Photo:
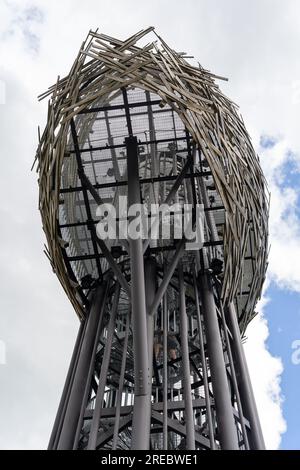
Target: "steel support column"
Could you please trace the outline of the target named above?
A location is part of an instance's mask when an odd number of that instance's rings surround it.
[[[135,390],[132,425],[132,450],[140,449],[144,450],[149,448],[150,434],[148,411],[150,379],[149,374],[147,325],[145,293],[145,283],[142,238],[133,239],[129,237],[130,255],[131,277],[131,295],[133,338],[134,369],[135,385]],[[139,167],[138,158],[138,149],[136,137],[131,136],[125,139],[127,155],[128,193],[128,205],[129,207],[140,202]]]
[[[207,345],[210,364],[212,383],[215,401],[219,437],[222,449],[239,450],[237,437],[237,433],[234,421],[233,413],[227,377],[219,326],[211,281],[207,273],[200,273],[200,288]]]
[[[167,346],[168,336],[168,308],[167,293],[165,293],[163,300],[163,449],[168,451],[168,350]]]
[[[101,415],[102,404],[105,390],[106,382],[110,359],[112,343],[113,342],[115,325],[118,307],[120,290],[120,285],[121,284],[117,283],[108,327],[107,332],[107,339],[105,344],[100,373],[99,378],[99,383],[96,396],[95,402],[95,406],[92,419],[87,449],[90,450],[94,450],[96,447],[97,438]]]
[[[233,338],[232,344],[232,348],[235,364],[236,374],[245,416],[249,421],[251,429],[248,435],[249,442],[252,449],[264,450],[265,446],[259,418],[256,405],[252,387],[244,351],[241,341],[240,330],[238,324],[236,312],[233,304],[231,303],[227,310],[227,315],[229,323],[229,327]]]
[[[190,365],[189,358],[188,336],[187,317],[185,299],[185,292],[183,271],[182,262],[180,261],[178,265],[179,295],[179,308],[180,330],[182,362],[183,374],[183,383],[185,406],[185,416],[186,438],[186,449],[191,450],[195,450],[195,428],[193,408],[192,404],[191,383]]]
[[[144,265],[145,277],[145,291],[146,299],[147,321],[148,349],[149,372],[150,384],[152,380],[153,352],[154,332],[154,319],[153,314],[154,313],[150,314],[150,308],[154,300],[156,292],[156,262],[154,258],[147,258]],[[150,395],[151,393],[151,385],[150,387]]]
[[[102,283],[95,292],[92,300],[91,307],[87,320],[87,323],[83,338],[77,365],[64,418],[63,424],[57,447],[60,450],[65,450],[72,449],[77,427],[78,421],[80,414],[82,401],[83,399],[88,372],[95,340],[98,322],[102,321],[102,317],[106,288],[106,283]]]
[[[70,364],[67,375],[58,409],[54,423],[48,446],[48,450],[52,450],[56,449],[57,443],[62,425],[69,396],[73,381],[73,379],[81,345],[85,328],[85,320],[83,319],[80,324],[75,344],[72,355]]]
[[[148,354],[149,379],[148,398],[147,408],[143,411],[145,412],[147,421],[146,425],[149,429],[150,433],[151,423],[151,405],[152,387],[153,365],[153,355],[154,333],[154,315],[150,313],[150,307],[152,304],[155,297],[156,289],[156,262],[154,258],[147,258],[144,263],[145,281],[146,310],[147,312],[147,332]]]
[[[123,389],[126,364],[128,344],[128,340],[130,320],[129,314],[126,319],[126,327],[124,341],[121,366],[120,375],[119,387],[118,391],[115,416],[114,430],[112,446],[112,450],[115,450],[117,446],[119,431],[120,417],[122,398]],[[125,400],[125,406],[127,401]]]
[[[193,276],[194,286],[194,290],[196,310],[199,340],[200,351],[202,368],[202,372],[205,395],[206,410],[207,420],[209,432],[210,446],[211,450],[215,450],[215,444],[214,427],[212,417],[211,406],[209,385],[208,380],[207,365],[205,353],[204,342],[204,337],[203,332],[202,321],[200,311],[198,289],[195,271]]]

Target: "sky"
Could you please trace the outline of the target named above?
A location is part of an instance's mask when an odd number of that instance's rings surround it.
[[[263,296],[257,308],[259,314],[248,327],[245,348],[266,443],[268,449],[300,449],[299,405],[300,369],[300,145],[299,132],[300,92],[300,1],[294,0],[187,0],[183,3],[170,0],[109,0],[63,0],[0,0],[0,241],[0,449],[46,449],[78,327],[78,321],[43,252],[44,237],[37,207],[38,196],[36,174],[30,171],[37,144],[37,127],[46,123],[46,102],[38,103],[37,96],[55,82],[58,75],[62,76],[68,72],[81,44],[90,29],[98,28],[103,33],[123,39],[148,26],[153,26],[173,49],[190,53],[206,68],[219,75],[229,77],[229,82],[220,82],[221,90],[237,103],[260,159],[271,192],[269,269]]]

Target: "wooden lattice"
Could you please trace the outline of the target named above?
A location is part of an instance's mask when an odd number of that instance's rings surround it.
[[[53,268],[80,318],[84,314],[81,302],[78,297],[76,284],[69,277],[61,251],[61,241],[57,228],[61,171],[66,151],[70,120],[86,108],[119,92],[120,87],[136,87],[155,93],[178,114],[194,140],[203,152],[212,172],[216,188],[222,199],[225,209],[224,257],[225,265],[222,296],[225,303],[234,299],[242,283],[245,254],[252,234],[252,254],[254,269],[247,302],[239,324],[243,331],[253,316],[255,304],[260,295],[267,265],[268,231],[268,213],[269,203],[265,180],[255,151],[235,104],[222,94],[215,80],[221,78],[200,67],[191,66],[183,54],[176,53],[156,34],[156,40],[140,48],[135,44],[149,33],[155,30],[151,27],[123,41],[90,31],[67,77],[60,79],[39,98],[49,98],[47,126],[41,136],[37,152],[37,168],[39,176],[39,206],[48,245],[46,251]]]

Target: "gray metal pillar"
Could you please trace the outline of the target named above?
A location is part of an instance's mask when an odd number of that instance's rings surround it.
[[[244,351],[241,341],[240,331],[234,306],[231,302],[227,310],[229,327],[233,338],[232,344],[232,348],[235,364],[236,375],[240,392],[240,395],[245,416],[249,420],[251,428],[250,432],[248,435],[249,442],[252,449],[264,450],[265,446],[259,418],[256,405],[252,387]]]
[[[131,277],[131,294],[133,337],[134,370],[135,384],[135,390],[132,427],[132,449],[136,450],[140,449],[145,450],[149,449],[150,435],[150,429],[147,424],[149,421],[149,390],[150,384],[148,354],[148,342],[145,291],[143,249],[141,237],[135,239],[129,238],[130,253]],[[139,170],[137,141],[136,137],[131,136],[125,139],[127,154],[128,194],[128,206],[135,204],[140,202]]]
[[[245,422],[244,417],[244,413],[237,381],[236,375],[236,371],[234,363],[228,331],[227,325],[222,304],[220,303],[219,307],[219,311],[221,315],[224,334],[227,355],[230,367],[231,375],[231,381],[234,393],[235,393],[235,400],[237,405],[238,413],[240,419],[240,423],[244,444],[245,450],[249,450],[249,445],[248,434],[246,430]]]
[[[148,422],[147,421],[146,425],[149,429],[149,434],[151,427],[151,407],[152,387],[153,365],[153,355],[154,333],[154,316],[156,312],[150,314],[150,308],[153,303],[155,297],[156,291],[156,260],[153,258],[147,258],[144,265],[145,279],[145,292],[146,300],[147,322],[148,359],[149,375],[148,401],[146,414]],[[149,436],[150,439],[150,433]]]
[[[154,300],[156,292],[156,262],[154,258],[147,258],[144,265],[145,277],[145,293],[146,299],[147,321],[148,347],[148,351],[149,371],[150,383],[152,378],[153,358],[153,353],[154,331],[154,317],[155,311],[150,315],[150,308]],[[150,388],[150,395],[151,393],[151,386]]]
[[[111,353],[111,349],[114,336],[115,322],[117,314],[119,299],[120,289],[120,285],[121,284],[117,283],[108,327],[107,332],[107,339],[105,344],[100,373],[99,378],[99,383],[96,396],[94,409],[91,424],[88,443],[87,450],[94,450],[96,447],[97,438],[101,415],[102,406],[106,383],[106,381],[109,365]]]
[[[186,438],[186,449],[191,450],[195,450],[195,427],[193,410],[191,386],[191,379],[189,357],[188,336],[187,317],[185,301],[185,292],[183,271],[182,262],[180,261],[178,265],[179,295],[180,304],[179,307],[180,330],[182,362],[183,376],[183,383],[185,406],[185,416]]]
[[[215,449],[215,444],[214,427],[212,417],[211,407],[209,386],[207,368],[204,345],[204,340],[202,322],[200,312],[199,299],[197,282],[195,272],[193,276],[194,286],[194,290],[197,320],[199,338],[200,354],[201,354],[202,372],[204,388],[205,395],[206,411],[207,420],[209,432],[210,445],[210,449],[213,450]]]
[[[94,344],[98,322],[102,320],[102,316],[104,307],[104,303],[106,288],[106,284],[102,283],[98,288],[94,294],[92,301],[91,308],[87,319],[87,323],[82,343],[77,365],[67,406],[63,424],[57,448],[60,450],[67,450],[72,449],[77,427],[78,420],[80,415],[82,401],[84,395],[86,382]]]
[[[63,390],[58,409],[52,430],[48,446],[48,450],[52,450],[56,449],[57,441],[58,441],[61,428],[64,417],[68,399],[73,381],[74,374],[82,341],[84,331],[85,327],[85,320],[83,319],[80,324],[70,363],[66,379]]]
[[[112,450],[115,450],[117,446],[119,430],[120,418],[121,407],[122,401],[122,396],[124,383],[124,379],[126,366],[128,343],[129,327],[130,323],[129,312],[126,321],[126,326],[123,349],[121,366],[118,392],[116,408],[114,428],[114,432],[112,446]],[[125,407],[127,404],[127,397],[125,397]]]
[[[87,376],[85,390],[81,406],[80,414],[77,425],[77,429],[75,437],[73,444],[73,450],[77,450],[82,428],[88,400],[89,393],[91,388],[91,383],[94,372],[95,364],[95,359],[97,351],[98,345],[99,340],[102,328],[102,321],[99,321],[97,327],[96,335],[92,353],[91,358],[89,370]]]
[[[213,292],[210,279],[207,273],[200,274],[200,288],[203,310],[206,338],[210,365],[213,390],[215,400],[216,412],[220,442],[222,449],[238,450],[239,449],[236,429],[234,419],[225,365],[221,338]]]
[[[167,293],[165,293],[163,301],[163,449],[168,451],[168,351],[167,347],[168,335],[168,310]]]

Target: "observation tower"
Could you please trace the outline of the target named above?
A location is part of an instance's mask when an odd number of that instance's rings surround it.
[[[49,98],[47,124],[40,136],[36,159],[39,189],[39,208],[47,241],[46,254],[79,319],[79,329],[48,449],[151,449],[155,450],[264,449],[264,443],[242,344],[245,330],[255,314],[255,305],[260,296],[267,266],[269,197],[259,161],[235,104],[222,94],[216,82],[222,78],[193,63],[186,54],[175,52],[149,27],[124,41],[90,31],[68,75],[60,79],[39,98]],[[185,215],[186,206],[189,214],[189,228],[202,239],[189,239],[187,232],[174,236]],[[140,221],[140,237],[125,236],[119,227]],[[140,216],[134,216],[129,209],[138,204],[144,208],[143,222],[151,221],[142,233]],[[115,231],[107,221],[109,206],[115,208]],[[171,207],[167,214],[156,213],[153,207]]]

